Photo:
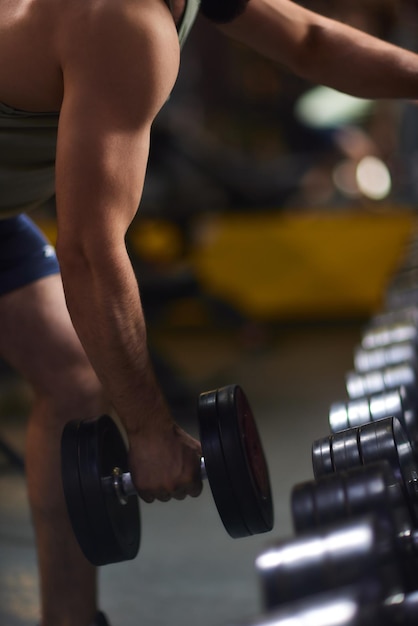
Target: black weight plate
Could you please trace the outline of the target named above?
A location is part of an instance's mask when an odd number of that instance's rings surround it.
[[[126,446],[121,434],[115,422],[107,416],[103,416],[97,420],[93,420],[82,422],[81,426],[84,430],[83,435],[79,434],[79,462],[82,488],[84,493],[84,500],[88,503],[87,510],[92,527],[98,532],[101,549],[93,564],[100,565],[133,559],[138,553],[141,530],[138,498],[135,496],[128,498],[126,504],[122,504],[117,497],[113,489],[109,489],[104,486],[104,479],[111,476],[113,470],[116,466],[123,472],[129,472]]]
[[[115,422],[109,416],[103,416],[97,420],[86,420],[78,423],[78,476],[83,504],[81,511],[73,508],[71,518],[78,518],[74,528],[75,532],[86,558],[96,566],[133,559],[138,553],[141,527],[138,501],[137,497],[129,497],[125,505],[120,502],[113,488],[104,481],[110,477],[114,468],[118,467],[123,473],[129,471],[127,463],[127,450],[121,434]]]
[[[248,401],[242,389],[237,384],[217,389],[217,407],[222,447],[227,469],[240,510],[252,535],[270,531],[273,527],[274,519],[273,506],[269,474],[266,460],[257,427]]]
[[[198,412],[201,446],[209,485],[221,520],[230,537],[237,538],[248,536],[252,534],[248,528],[242,514],[230,479],[223,452],[220,436],[217,406],[217,391],[210,391],[199,395]]]
[[[96,554],[100,547],[97,542],[97,535],[91,527],[88,517],[81,486],[78,459],[79,454],[78,445],[78,440],[79,422],[74,421],[66,424],[63,432],[61,442],[61,472],[63,488],[68,513],[75,536],[85,556],[89,559],[89,554]]]

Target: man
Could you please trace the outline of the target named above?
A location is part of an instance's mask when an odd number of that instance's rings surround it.
[[[95,572],[78,549],[67,518],[60,480],[59,444],[63,426],[69,419],[98,415],[108,402],[116,411],[127,432],[130,446],[130,468],[140,496],[147,502],[198,495],[202,489],[199,474],[200,444],[174,424],[150,365],[144,321],[137,282],[126,251],[124,236],[140,204],[148,155],[150,128],[176,81],[180,57],[179,37],[183,39],[198,10],[197,0],[97,0],[0,0],[0,163],[0,217],[0,254],[4,256],[0,277],[0,355],[32,383],[35,395],[34,408],[29,420],[26,458],[29,494],[38,545],[42,604],[42,626],[82,626],[103,623],[104,617],[97,613]],[[211,19],[222,23],[221,31],[313,82],[321,83],[360,97],[418,99],[418,57],[283,0],[204,0],[202,11]],[[55,181],[58,230],[57,252],[61,273],[52,250],[24,217],[13,217],[47,200],[53,192]]]

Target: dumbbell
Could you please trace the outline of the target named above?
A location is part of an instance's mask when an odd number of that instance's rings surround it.
[[[385,299],[385,304],[386,308],[391,309],[405,308],[405,307],[417,304],[418,300],[418,268],[414,267],[415,268],[406,269],[398,273],[392,280],[387,289]]]
[[[69,516],[75,535],[86,558],[95,565],[103,565],[135,558],[139,550],[141,527],[138,498],[129,472],[127,447],[122,433],[114,420],[105,415],[97,419],[69,422],[64,429],[61,442],[62,480]],[[268,468],[261,441],[249,402],[240,386],[231,385],[200,394],[198,404],[198,416],[203,457],[201,461],[202,477],[208,480],[219,515],[229,535],[236,538],[267,532],[273,528],[274,513]]]
[[[403,363],[388,367],[359,374],[353,370],[346,375],[346,387],[348,395],[350,399],[361,398],[400,388],[405,387],[411,398],[417,398],[418,383],[417,370],[411,363]]]
[[[411,389],[401,387],[391,391],[341,402],[336,402],[331,405],[329,412],[329,425],[332,433],[364,425],[368,423],[389,417],[396,417],[401,423],[412,445],[416,447],[418,440],[418,422],[415,390],[412,395]]]
[[[319,594],[290,603],[255,618],[242,621],[235,621],[229,626],[415,626],[418,622],[418,593],[412,593],[407,595],[397,594],[388,597],[382,602],[376,600],[372,597],[364,600],[364,591],[358,583],[331,593]]]
[[[397,479],[389,463],[385,460],[367,465],[351,468],[346,471],[340,470],[332,474],[323,475],[313,480],[305,481],[294,485],[291,494],[291,507],[294,530],[298,534],[306,532],[341,521],[351,519],[368,514],[390,517],[400,530],[410,529],[414,526],[409,505],[404,488]]]
[[[390,287],[395,289],[397,288],[401,290],[405,288],[413,288],[418,285],[418,266],[412,266],[408,263],[404,263],[399,269],[393,276],[390,282]]]
[[[389,284],[386,291],[386,299],[385,297],[386,308],[391,309],[403,308],[407,306],[415,305],[417,303],[418,289],[418,267],[415,262],[406,258],[404,263],[394,275]]]
[[[397,482],[405,494],[405,500],[409,508],[414,527],[418,529],[418,467],[413,448],[399,420],[393,417],[389,417],[378,421],[369,423],[362,426],[341,431],[314,441],[312,447],[312,458],[313,470],[315,478],[361,466],[365,466],[378,462],[385,461],[389,464]]]
[[[394,415],[400,420],[410,439],[415,444],[418,440],[418,424],[417,413],[418,409],[417,376],[418,367],[416,353],[418,347],[417,338],[406,341],[394,341],[388,344],[383,340],[388,330],[379,330],[377,334],[372,333],[363,337],[362,346],[354,351],[355,371],[349,372],[346,377],[346,387],[350,401],[334,403],[330,408],[329,419],[331,431],[334,432]],[[416,335],[418,328],[412,325],[395,327]],[[381,347],[370,348],[368,345],[380,344]]]
[[[418,422],[417,418],[418,404],[418,368],[410,363],[403,363],[393,366],[360,374],[353,371],[348,373],[346,377],[346,387],[349,398],[348,409],[353,413],[361,406],[361,410],[365,412],[367,404],[371,398],[376,397],[381,399],[385,397],[393,401],[394,397],[390,392],[397,392],[401,398],[401,403],[404,410],[403,416],[398,411],[396,415],[401,422],[412,444],[416,447],[418,442]],[[331,410],[333,414],[329,421],[337,421],[335,415],[339,412],[338,419],[344,422],[344,407],[331,406]],[[386,417],[392,416],[390,412]],[[378,406],[374,402],[374,407]]]
[[[312,458],[314,474],[319,484],[296,488],[292,494],[292,507],[296,527],[302,528],[311,526],[319,520],[339,519],[349,517],[348,513],[373,511],[373,506],[390,512],[396,540],[400,544],[403,557],[403,568],[409,589],[416,588],[418,581],[418,563],[417,559],[418,531],[418,468],[414,450],[399,420],[390,417],[355,428],[347,429],[315,441],[312,446]],[[383,461],[388,463],[394,478],[389,482],[386,476],[381,477],[374,475],[372,469],[362,473],[361,480],[350,475],[354,468],[367,467]],[[347,471],[351,481],[342,477],[341,473]],[[309,513],[310,509],[314,510],[315,514]],[[334,473],[336,478],[330,478]]]
[[[361,592],[361,601],[371,597],[376,601],[382,602],[391,595],[405,592],[404,579],[401,562],[401,557],[390,520],[386,517],[372,515],[321,527],[286,541],[278,541],[271,545],[258,556],[255,563],[256,570],[261,590],[262,603],[265,610],[270,611],[287,604],[307,597],[340,589],[357,583]]]
[[[409,341],[395,342],[379,348],[367,349],[363,347],[356,347],[354,351],[354,368],[357,373],[363,373],[384,368],[403,363],[408,363],[416,366],[418,347],[414,339]]]
[[[418,301],[418,285],[409,285],[405,281],[402,285],[399,281],[398,284],[389,287],[385,295],[385,304],[386,308],[394,310],[403,309],[406,307],[414,306]]]
[[[366,336],[374,331],[383,329],[384,327],[391,326],[407,325],[418,326],[418,305],[415,305],[407,307],[401,308],[394,310],[384,310],[372,316],[366,325],[364,332],[364,336]]]
[[[380,317],[382,324],[377,321],[371,322],[363,334],[361,341],[361,347],[366,350],[382,348],[389,346],[393,344],[407,341],[414,342],[418,345],[418,320],[411,314],[403,313],[407,316],[405,320],[395,318],[395,313],[391,313],[388,323],[384,323],[383,316]]]
[[[418,243],[417,236],[418,235],[414,234],[405,246],[402,262],[399,265],[399,271],[403,270],[402,269],[414,266],[417,267],[418,265]]]
[[[312,481],[308,481],[294,485],[291,495],[291,505],[294,528],[298,534],[314,531],[335,523],[354,520],[359,517],[370,514],[387,520],[392,531],[397,550],[404,588],[411,591],[417,589],[418,577],[418,540],[417,521],[413,516],[405,490],[395,477],[391,467],[386,461],[322,476]]]

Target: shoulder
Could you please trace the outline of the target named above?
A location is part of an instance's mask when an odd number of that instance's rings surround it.
[[[57,45],[63,59],[70,58],[74,55],[100,47],[112,47],[113,52],[117,54],[118,50],[135,42],[139,45],[144,44],[160,43],[163,38],[169,43],[175,36],[176,30],[171,14],[164,0],[67,0],[62,3],[64,8],[57,31]]]
[[[95,100],[105,97],[111,102],[112,97],[127,101],[142,97],[142,108],[146,108],[145,93],[151,98],[164,101],[171,90],[177,76],[179,61],[179,45],[176,29],[171,14],[163,0],[72,0],[65,3],[69,7],[61,21],[57,41],[58,57],[64,79],[64,93],[69,86],[74,91],[89,92],[89,97]]]
[[[87,33],[91,36],[101,36],[105,30],[113,26],[119,28],[128,26],[134,30],[142,30],[146,27],[154,26],[155,30],[163,29],[165,24],[172,22],[171,14],[164,0],[63,0],[60,4],[61,10],[61,16],[60,25],[61,35],[65,38],[66,33],[74,35]]]

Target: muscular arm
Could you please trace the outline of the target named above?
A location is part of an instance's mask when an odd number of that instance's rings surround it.
[[[418,98],[418,55],[389,44],[343,24],[313,13],[287,0],[250,0],[244,13],[233,22],[220,28],[225,34],[247,45],[266,57],[287,67],[300,76],[314,83],[322,84],[358,97],[371,98]]]
[[[178,43],[173,22],[164,5],[153,2],[138,3],[122,0],[117,3],[108,3],[100,15],[77,16],[71,25],[74,41],[62,46],[62,64],[64,80],[64,99],[60,118],[56,168],[58,232],[57,249],[68,307],[76,331],[109,397],[128,433],[131,445],[140,447],[135,462],[156,439],[169,441],[173,435],[173,424],[154,377],[148,355],[145,326],[138,287],[125,246],[125,235],[140,202],[148,156],[150,127],[156,115],[170,93],[178,71]],[[168,492],[176,487],[178,468],[167,468],[166,477],[154,486]],[[147,484],[145,489],[152,499],[152,485]],[[141,468],[142,479],[146,478],[146,469]]]

